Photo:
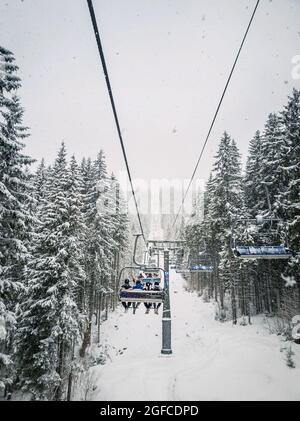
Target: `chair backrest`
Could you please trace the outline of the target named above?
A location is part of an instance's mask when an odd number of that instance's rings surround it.
[[[212,266],[204,265],[198,265],[194,266],[191,266],[190,268],[190,272],[213,272],[213,268]]]
[[[257,258],[258,259],[289,259],[294,254],[290,250],[285,248],[285,247],[280,245],[270,246],[256,246],[237,246],[233,251],[235,256],[239,258],[253,259]]]
[[[165,294],[163,290],[157,291],[149,290],[151,291],[143,290],[139,290],[135,289],[137,290],[124,290],[120,291],[119,296],[120,301],[123,302],[136,302],[157,303],[162,303],[165,297]]]

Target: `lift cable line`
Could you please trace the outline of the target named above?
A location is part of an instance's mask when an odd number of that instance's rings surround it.
[[[102,45],[99,32],[98,26],[95,14],[92,0],[87,0],[89,10],[94,32],[101,61],[107,87],[110,99],[112,109],[116,125],[120,143],[124,159],[133,197],[136,209],[139,224],[142,236],[146,245],[146,241],[138,205],[132,179],[126,152],[121,131],[117,112],[114,99],[109,77],[106,62]]]
[[[242,49],[248,34],[250,28],[257,10],[260,0],[257,0],[256,4],[249,22],[245,33],[241,43],[233,65],[228,78],[220,100],[215,113],[207,135],[201,151],[197,162],[191,177],[190,181],[186,190],[179,209],[176,215],[173,224],[173,228],[178,220],[178,217],[181,211],[191,186],[201,160],[212,130],[219,112],[221,106],[226,92],[232,76],[234,71]]]

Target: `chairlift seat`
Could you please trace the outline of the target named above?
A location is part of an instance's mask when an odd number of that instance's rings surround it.
[[[157,303],[163,303],[165,297],[165,293],[162,289],[162,291],[155,291],[135,290],[121,290],[119,294],[119,298],[121,302],[136,302]]]
[[[140,281],[144,284],[149,283],[154,284],[156,282],[160,283],[161,282],[161,278],[155,277],[157,278],[150,278],[144,277],[146,278],[139,278]]]
[[[213,268],[212,266],[204,265],[198,265],[190,267],[190,272],[198,272],[207,273],[211,273],[213,272]]]
[[[293,252],[283,246],[279,245],[280,246],[237,246],[233,250],[235,257],[245,259],[288,259],[293,256]]]

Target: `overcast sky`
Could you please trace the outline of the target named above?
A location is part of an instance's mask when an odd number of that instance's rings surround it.
[[[153,176],[171,178],[189,178],[191,174],[233,61],[255,4],[254,0],[94,0],[94,4],[131,169],[134,177]],[[25,111],[25,124],[30,126],[32,135],[28,140],[27,152],[38,159],[44,156],[48,162],[53,160],[61,141],[65,140],[69,154],[74,153],[78,159],[85,155],[94,157],[100,148],[105,149],[110,169],[117,172],[124,167],[86,2],[85,0],[0,0],[0,43],[15,53],[23,83],[20,93]],[[292,80],[292,57],[300,54],[300,0],[262,0],[259,7],[198,173],[198,178],[207,178],[221,134],[226,129],[236,140],[243,155],[247,153],[248,143],[256,129],[261,129],[269,112],[281,110],[293,86],[300,89],[300,80]]]

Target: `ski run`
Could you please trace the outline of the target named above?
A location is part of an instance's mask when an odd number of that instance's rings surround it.
[[[226,400],[300,400],[299,380],[300,376],[300,347],[294,343],[293,349],[296,368],[292,369],[287,366],[285,359],[286,351],[286,343],[278,336],[269,332],[269,325],[263,316],[254,316],[251,325],[233,325],[230,321],[221,323],[214,319],[214,304],[205,302],[194,292],[187,292],[187,282],[172,270],[170,280],[170,291],[172,314],[173,356],[161,356],[161,317],[154,314],[153,309],[149,314],[145,314],[145,309],[141,305],[134,316],[131,309],[127,314],[120,306],[116,312],[109,315],[109,319],[102,324],[102,343],[101,348],[94,347],[93,352],[96,356],[102,348],[106,347],[109,357],[104,365],[98,365],[90,370],[90,374],[94,389],[90,398],[97,401],[132,400],[152,401],[197,400],[221,401]]]

